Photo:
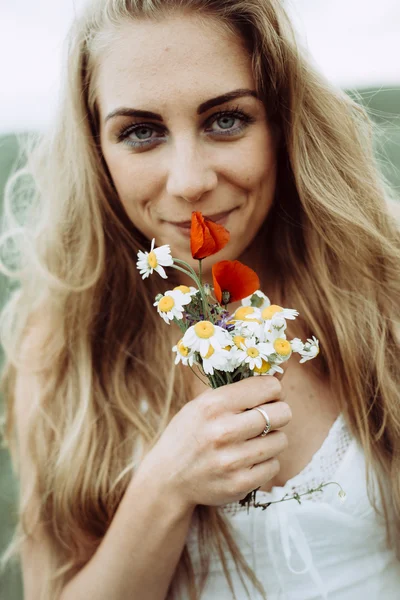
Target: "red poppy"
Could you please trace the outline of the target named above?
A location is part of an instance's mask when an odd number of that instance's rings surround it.
[[[226,246],[230,238],[230,234],[222,225],[215,223],[206,217],[203,217],[202,213],[194,211],[192,213],[190,238],[191,250],[193,258],[201,260],[216,253]]]
[[[260,288],[260,282],[257,274],[250,268],[236,260],[232,261],[224,260],[213,265],[212,269],[213,283],[215,295],[219,303],[226,304],[240,300],[252,294]]]

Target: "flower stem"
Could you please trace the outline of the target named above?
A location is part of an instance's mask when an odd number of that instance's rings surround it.
[[[180,259],[173,258],[174,264],[174,265],[171,266],[175,266],[175,263],[177,263],[183,265],[187,268],[190,273],[190,276],[196,281],[197,285],[199,284],[199,280],[197,275],[194,269],[186,262]]]
[[[192,273],[183,268],[178,266],[174,264],[173,263],[172,267],[182,272],[190,277],[195,280],[196,283],[198,283],[198,280],[194,277],[193,277]]]
[[[209,382],[205,382],[195,371],[192,366],[189,365],[189,367],[193,373],[202,383],[208,387],[210,387],[209,384]]]
[[[174,262],[172,267],[190,276],[195,282],[200,292],[203,308],[204,314],[212,323],[212,319],[208,304],[201,281],[192,267],[186,262],[179,259],[173,258]],[[174,263],[178,263],[187,267],[188,271],[177,265]],[[200,267],[201,269],[201,261],[199,261]]]
[[[293,495],[285,494],[281,499],[267,502],[268,503],[260,503],[255,501],[256,492],[257,492],[259,488],[256,489],[251,492],[243,499],[238,503],[249,508],[251,500],[253,500],[253,506],[257,508],[261,508],[264,510],[273,504],[294,500],[301,504],[301,497],[313,494],[313,493],[322,491],[326,487],[330,485],[337,485],[343,493],[343,490],[339,483],[335,482],[328,482],[326,483],[322,483],[315,488],[311,488],[300,494],[295,492]]]

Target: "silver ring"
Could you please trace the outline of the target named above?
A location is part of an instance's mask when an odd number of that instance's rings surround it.
[[[258,407],[254,407],[255,409],[256,410],[260,412],[264,417],[266,421],[266,425],[260,436],[263,437],[267,435],[271,428],[271,426],[270,419],[267,413],[262,409]]]

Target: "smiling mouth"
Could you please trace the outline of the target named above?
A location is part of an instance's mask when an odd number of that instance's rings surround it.
[[[208,216],[207,215],[203,215],[203,217],[216,223],[223,220],[231,213],[237,209],[229,209],[231,210],[227,211]],[[191,227],[191,221],[185,221],[181,222],[168,222],[176,226],[186,229]]]

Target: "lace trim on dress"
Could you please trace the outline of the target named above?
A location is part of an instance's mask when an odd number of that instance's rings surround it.
[[[333,424],[328,434],[320,448],[316,451],[311,460],[302,471],[287,481],[284,486],[274,486],[270,492],[258,491],[256,495],[256,501],[265,502],[279,499],[286,494],[293,495],[295,492],[301,494],[317,487],[322,483],[331,481],[334,477],[343,460],[352,440],[352,437],[346,425],[343,415],[341,413]],[[245,506],[241,507],[237,501],[220,507],[223,512],[232,516],[248,510]],[[319,502],[323,501],[323,491],[303,498],[308,501]]]

